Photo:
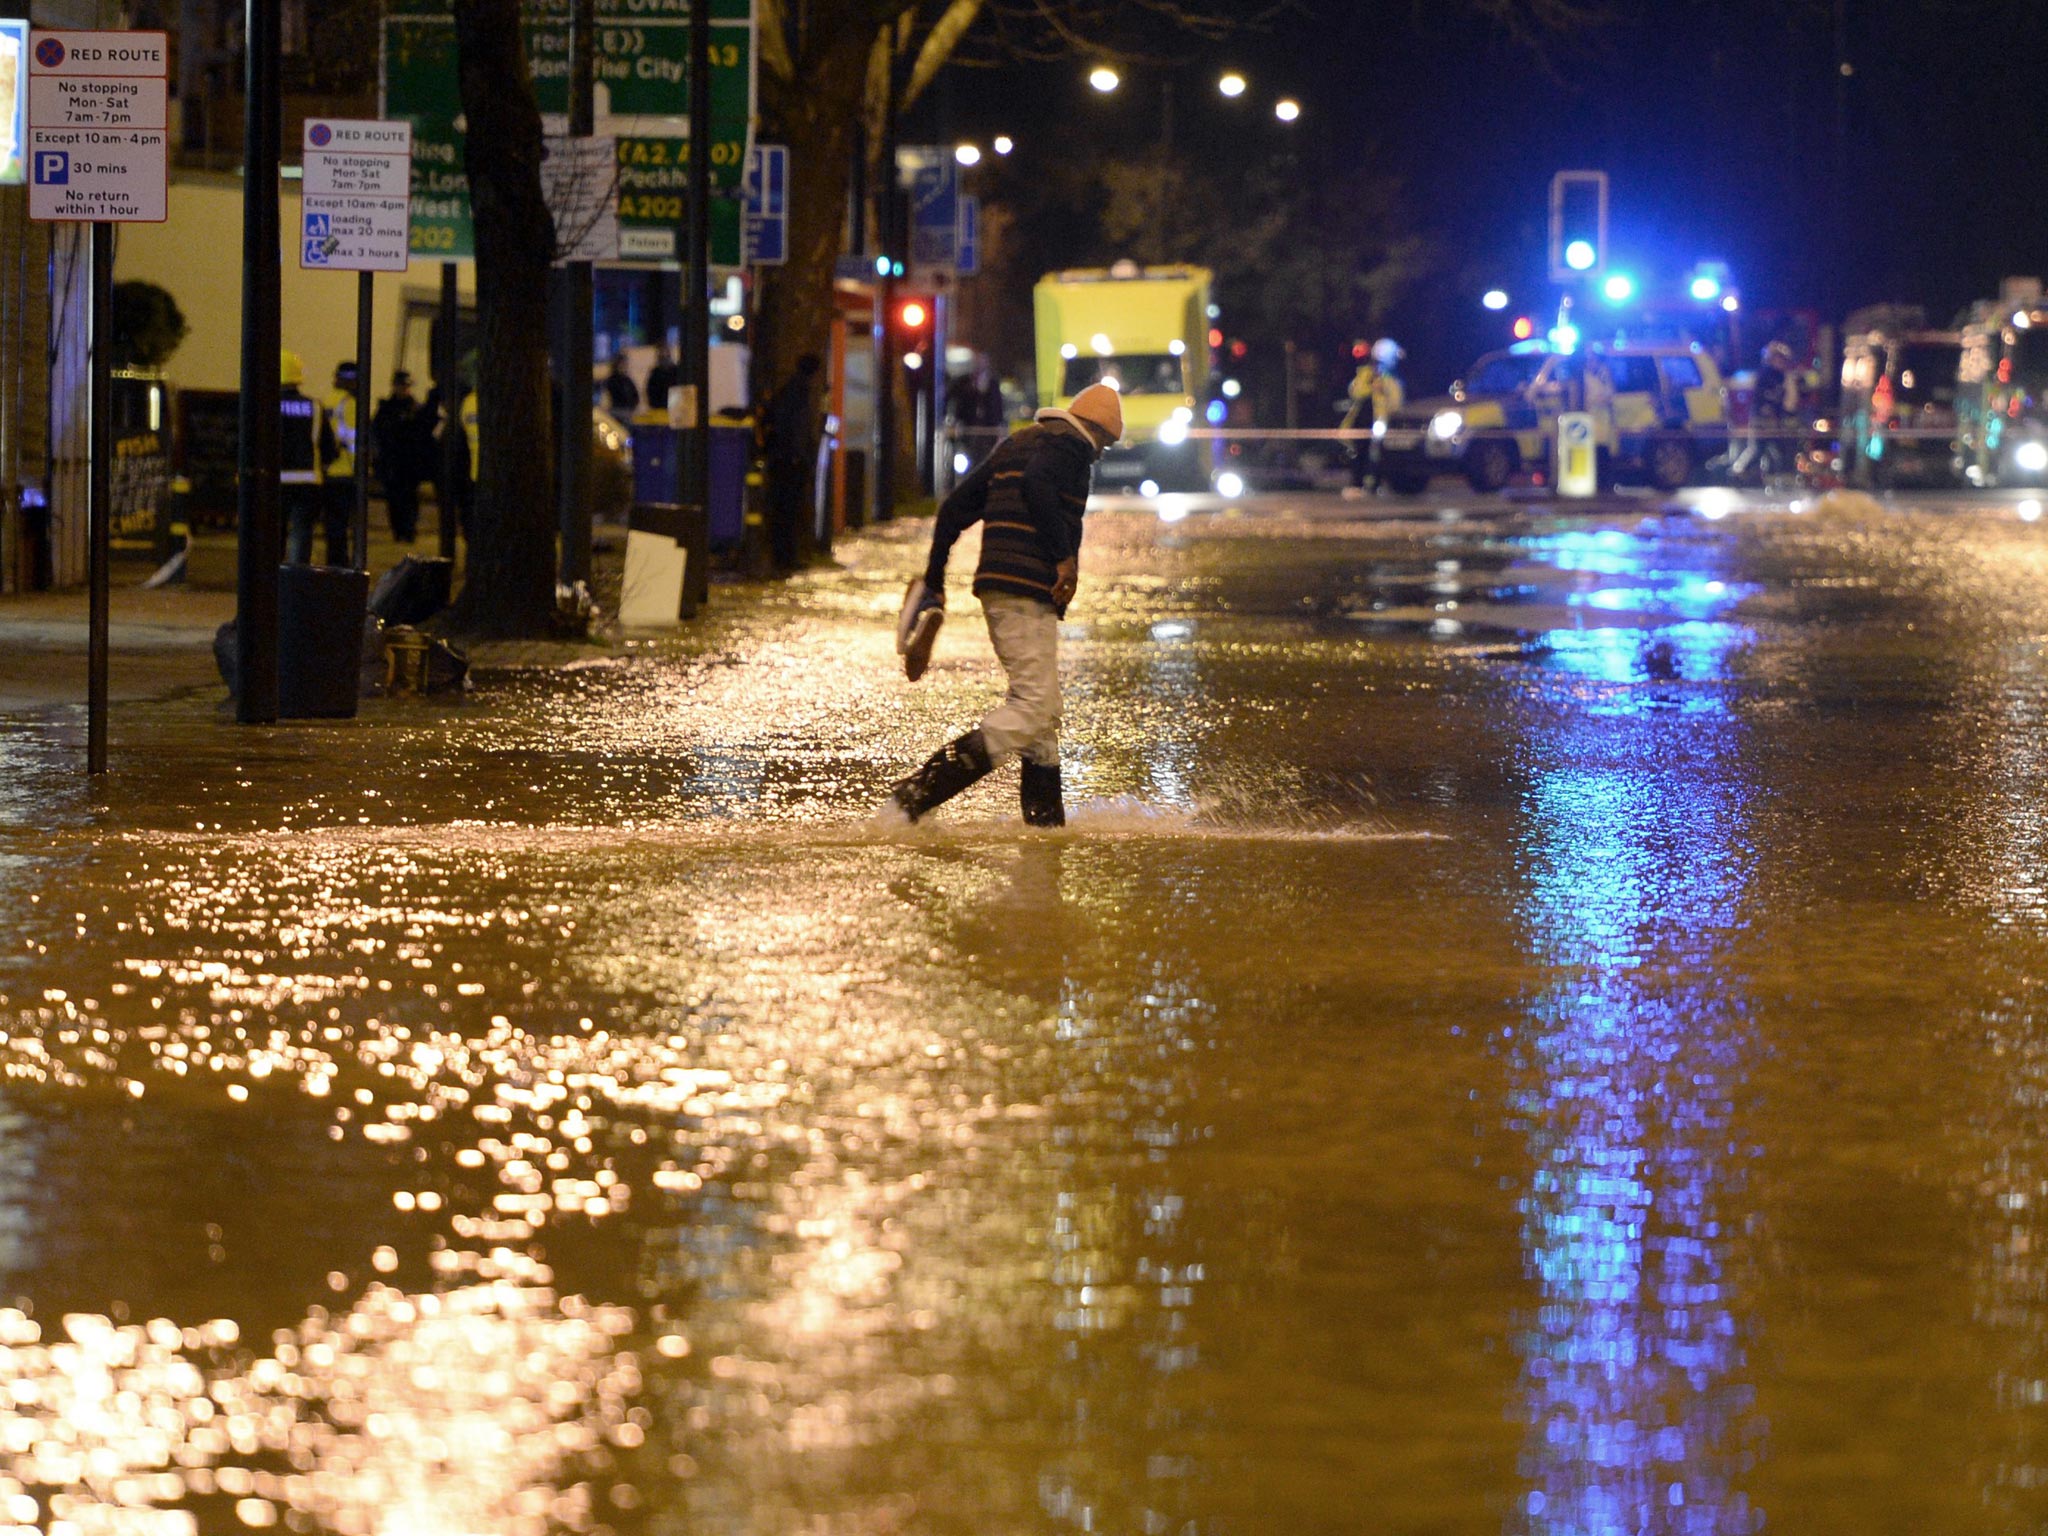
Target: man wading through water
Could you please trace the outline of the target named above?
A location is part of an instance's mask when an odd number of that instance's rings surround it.
[[[1076,590],[1082,526],[1095,460],[1123,434],[1121,398],[1115,389],[1096,383],[1081,391],[1067,409],[1041,408],[1034,422],[1008,437],[949,495],[939,510],[923,585],[923,609],[943,609],[945,565],[959,535],[979,520],[983,525],[981,552],[972,588],[984,608],[990,639],[1008,679],[1007,697],[975,729],[947,744],[891,791],[891,804],[913,823],[1015,756],[1022,754],[1021,804],[1025,823],[1049,828],[1065,824],[1058,736],[1061,714],[1057,626]],[[906,657],[913,680],[921,674],[937,624],[918,625]]]

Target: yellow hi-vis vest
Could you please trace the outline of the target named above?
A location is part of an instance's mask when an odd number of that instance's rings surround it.
[[[324,407],[326,424],[337,450],[336,456],[323,467],[328,478],[349,478],[354,476],[357,439],[355,416],[355,400],[352,393],[340,393],[331,398]]]

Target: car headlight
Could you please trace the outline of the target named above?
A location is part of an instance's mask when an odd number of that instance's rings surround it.
[[[1374,439],[1381,439],[1385,437],[1388,429],[1386,421],[1382,419],[1375,419],[1371,429],[1371,434]]]
[[[1162,445],[1170,447],[1178,446],[1187,440],[1189,433],[1189,427],[1187,422],[1176,417],[1161,424],[1157,432],[1157,441]]]
[[[2017,468],[2028,473],[2039,473],[2048,469],[2048,444],[2036,439],[2029,439],[2016,445],[2013,451],[2013,459]]]
[[[1436,414],[1431,420],[1429,430],[1432,437],[1440,441],[1448,442],[1460,435],[1464,428],[1465,420],[1462,413],[1454,410],[1444,410]]]

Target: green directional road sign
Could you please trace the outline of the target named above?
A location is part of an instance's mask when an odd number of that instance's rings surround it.
[[[597,0],[595,132],[618,138],[618,204],[622,259],[671,260],[680,254],[689,161],[689,0]],[[467,258],[474,250],[463,150],[453,22],[448,0],[398,0],[404,7],[383,20],[383,115],[411,120],[414,126],[412,252],[420,257]],[[751,0],[713,0],[710,82],[713,262],[737,266],[742,260],[739,201],[755,101]],[[527,0],[523,25],[539,105],[544,115],[567,114],[570,0]]]

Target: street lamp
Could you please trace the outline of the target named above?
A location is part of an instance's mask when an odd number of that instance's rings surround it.
[[[1504,310],[1508,307],[1509,295],[1503,290],[1496,288],[1487,291],[1483,296],[1481,301],[1484,308],[1491,311],[1499,311]]]
[[[1302,109],[1298,101],[1291,98],[1282,98],[1274,105],[1274,116],[1283,123],[1292,123],[1300,117]]]
[[[1089,73],[1088,82],[1094,90],[1102,94],[1109,94],[1117,90],[1121,83],[1121,75],[1112,67],[1106,64],[1097,66]]]
[[[1009,135],[997,135],[991,145],[998,156],[1007,156],[1014,150],[1014,141]]]
[[[1234,99],[1243,95],[1247,89],[1247,81],[1243,75],[1231,70],[1222,75],[1218,83],[1218,90],[1224,97]]]
[[[970,167],[979,163],[983,155],[978,146],[972,143],[962,143],[956,147],[955,154],[956,161],[963,167]]]

